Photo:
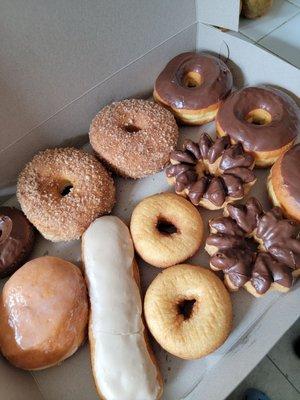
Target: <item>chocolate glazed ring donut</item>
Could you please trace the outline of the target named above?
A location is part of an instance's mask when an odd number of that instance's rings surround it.
[[[293,221],[284,218],[282,211],[278,206],[267,212],[264,212],[259,202],[254,198],[249,198],[245,205],[228,205],[224,213],[224,217],[213,218],[209,223],[211,232],[206,241],[205,249],[211,255],[210,266],[213,270],[220,270],[224,272],[226,284],[230,290],[237,290],[243,286],[253,295],[257,297],[263,295],[271,289],[283,292],[290,290],[296,277],[300,276],[300,241],[299,237],[300,225]]]
[[[153,95],[155,100],[172,111],[178,119],[187,124],[196,125],[200,125],[212,121],[215,117],[221,102],[227,97],[231,90],[233,81],[231,72],[222,60],[211,55],[200,53],[188,52],[179,55],[172,59],[158,77],[155,83],[154,91]]]
[[[208,209],[213,210],[224,208],[228,204],[244,197],[256,180],[254,173],[252,171],[254,164],[254,160],[252,156],[244,151],[241,144],[231,145],[229,136],[218,138],[215,142],[204,132],[197,143],[190,140],[186,140],[182,151],[175,151],[171,153],[170,158],[171,164],[167,167],[166,172],[167,178],[170,184],[174,184],[176,193],[188,197],[191,202],[195,205],[200,205]]]
[[[265,167],[272,165],[278,157],[292,146],[300,130],[300,111],[297,105],[291,97],[279,90],[273,88],[261,87],[247,87],[232,93],[220,107],[216,119],[217,132],[220,136],[229,135],[233,142],[241,142],[245,150],[251,152],[255,158],[256,166]]]

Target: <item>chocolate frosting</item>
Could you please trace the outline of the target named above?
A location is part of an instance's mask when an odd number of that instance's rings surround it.
[[[19,209],[8,207],[0,207],[0,229],[1,233],[0,240],[0,279],[11,274],[25,262],[33,247],[34,235],[34,231],[32,226],[23,213]]]
[[[281,172],[284,186],[288,193],[293,197],[295,201],[300,208],[300,144],[297,144],[286,152],[283,157],[281,163]]]
[[[290,289],[293,283],[292,271],[300,267],[300,241],[299,234],[300,226],[293,221],[284,218],[280,208],[274,207],[271,211],[264,213],[260,204],[255,198],[251,198],[243,205],[227,205],[227,212],[228,216],[216,218],[210,221],[211,232],[206,241],[207,245],[216,247],[216,251],[211,258],[210,263],[214,268],[222,270],[237,289],[250,281],[258,294],[264,294],[270,287],[273,282]],[[262,242],[262,247],[248,245],[250,240],[245,237],[254,233],[254,239]]]
[[[244,148],[249,151],[268,151],[277,149],[286,145],[295,139],[300,130],[300,111],[297,105],[292,98],[283,92],[277,89],[266,87],[246,87],[232,93],[221,105],[215,119],[227,136],[228,134],[234,141],[242,143]],[[263,109],[270,113],[272,119],[271,122],[264,125],[256,125],[245,120],[246,116],[255,109]]]
[[[173,151],[170,156],[171,163],[166,170],[166,174],[168,178],[175,178],[175,189],[178,194],[185,190],[192,203],[197,205],[203,197],[218,207],[221,207],[228,197],[235,198],[240,198],[244,196],[244,184],[255,181],[255,176],[251,169],[253,168],[254,160],[252,156],[244,152],[243,147],[239,144],[231,145],[229,138],[226,136],[219,138],[214,142],[208,134],[202,133],[197,144],[189,139],[184,143],[183,150]],[[217,176],[212,175],[209,171],[209,165],[219,166],[221,175]],[[197,165],[201,164],[201,170],[205,170],[204,174],[197,174]]]
[[[187,109],[196,110],[205,108],[222,100],[229,94],[232,88],[233,79],[230,71],[224,62],[220,59],[211,55],[202,53],[187,52],[179,55],[172,59],[158,77],[155,83],[155,90],[167,105],[176,109]],[[184,83],[184,79],[189,72],[195,72],[201,75],[201,84],[196,87],[187,87]]]

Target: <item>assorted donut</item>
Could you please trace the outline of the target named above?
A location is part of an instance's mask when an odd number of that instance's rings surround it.
[[[243,287],[255,297],[265,295],[271,290],[289,292],[300,273],[300,144],[295,144],[300,131],[300,110],[292,98],[280,90],[268,87],[247,87],[232,91],[233,81],[229,67],[220,59],[206,53],[182,53],[170,61],[156,79],[152,101],[137,99],[127,99],[107,105],[95,117],[90,125],[89,138],[93,154],[73,148],[57,148],[44,150],[33,157],[19,174],[16,196],[22,209],[0,206],[0,278],[9,277],[3,288],[0,299],[0,348],[3,355],[12,365],[27,370],[37,370],[56,365],[72,355],[89,338],[92,369],[99,398],[109,400],[117,398],[159,400],[163,391],[163,379],[148,337],[148,331],[163,349],[177,357],[188,360],[203,357],[218,349],[227,339],[234,325],[230,292]],[[114,174],[124,178],[139,179],[164,170],[167,181],[176,191],[156,194],[145,198],[135,205],[128,225],[112,214],[119,180],[114,181]],[[44,238],[53,242],[65,242],[81,239],[82,265],[78,266],[58,257],[44,256],[28,261],[34,248],[35,228]],[[246,196],[257,180],[253,168],[271,166],[266,188],[274,208],[264,209],[256,198]],[[216,139],[202,132],[196,142],[186,138],[178,148],[179,131],[176,120],[189,125],[200,125],[215,120]],[[162,269],[146,289],[144,301],[142,296],[138,263],[141,259],[151,266]],[[190,258],[199,253],[203,240],[210,259],[208,267],[190,264]],[[210,218],[207,238],[201,213],[201,209],[223,210],[223,215]]]

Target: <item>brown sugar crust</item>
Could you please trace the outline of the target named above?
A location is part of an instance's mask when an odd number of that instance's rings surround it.
[[[233,82],[232,75],[226,64],[219,58],[212,55],[203,53],[187,52],[179,55],[172,59],[156,79],[153,96],[156,101],[171,110],[178,119],[187,124],[194,125],[204,124],[213,120],[221,103],[231,91]]]
[[[212,210],[223,208],[228,204],[244,197],[251,187],[256,181],[255,175],[252,171],[254,164],[254,159],[252,155],[244,151],[241,144],[232,145],[228,136],[219,138],[214,142],[207,134],[203,133],[200,138],[198,143],[188,140],[184,142],[183,150],[173,151],[170,156],[171,165],[167,167],[166,172],[167,178],[170,184],[174,184],[176,193],[188,198],[195,205],[199,205]]]
[[[159,171],[165,167],[169,160],[169,154],[176,146],[178,138],[178,128],[175,120],[173,116],[170,112],[154,102],[138,99],[129,99],[118,102],[115,102],[105,107],[96,115],[91,124],[89,133],[90,141],[92,147],[101,160],[105,162],[113,171],[122,176],[136,179],[141,178]]]
[[[115,188],[113,180],[102,164],[93,156],[81,150],[73,148],[57,148],[43,151],[39,153],[24,167],[18,179],[17,196],[23,211],[27,217],[45,238],[54,241],[66,241],[78,239],[94,219],[99,216],[110,212],[115,202]]]
[[[224,343],[230,333],[232,325],[232,306],[230,296],[222,282],[216,275],[206,268],[200,266],[181,264],[166,269],[155,278],[148,288],[145,296],[144,305],[145,318],[150,331],[159,344],[168,352],[182,359],[195,359],[205,356],[214,351]]]
[[[231,290],[236,290],[243,286],[251,293],[256,296],[264,295],[270,288],[284,292],[292,287],[294,279],[300,274],[300,242],[299,235],[300,227],[296,222],[284,218],[282,211],[278,206],[267,212],[264,212],[259,202],[254,198],[249,198],[244,205],[228,205],[224,213],[224,217],[213,218],[209,223],[211,232],[206,241],[206,250],[211,255],[210,263],[211,269],[224,271],[225,277],[225,282]]]

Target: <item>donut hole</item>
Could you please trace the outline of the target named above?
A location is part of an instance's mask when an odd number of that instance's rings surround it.
[[[196,302],[196,299],[183,299],[185,300],[181,300],[177,305],[178,314],[182,316],[184,320],[188,320],[191,316],[193,312],[194,307]]]
[[[264,109],[260,108],[250,111],[246,116],[245,119],[248,123],[261,126],[269,124],[272,120],[272,117],[270,113]]]
[[[68,181],[64,181],[61,185],[59,191],[61,196],[64,197],[68,195],[71,191],[73,188],[73,187],[72,183]]]
[[[188,88],[196,88],[200,86],[202,82],[202,77],[200,73],[195,71],[190,71],[186,73],[183,78],[183,85]]]
[[[126,123],[125,125],[124,123],[123,130],[124,130],[129,133],[135,133],[140,131],[141,129],[140,127],[135,124],[130,123]]]
[[[171,235],[179,232],[176,226],[171,222],[165,219],[161,218],[159,218],[157,224],[156,223],[156,228],[161,234],[166,235]]]

